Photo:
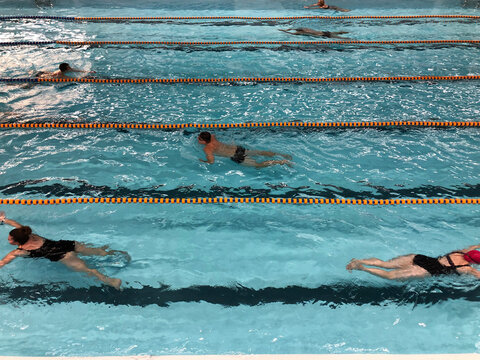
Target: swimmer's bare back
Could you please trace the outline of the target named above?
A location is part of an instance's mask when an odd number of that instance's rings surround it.
[[[49,79],[56,78],[65,78],[68,76],[65,76],[62,72],[58,71],[52,72],[45,72],[41,71],[43,72],[39,72],[36,77],[39,78]]]
[[[235,145],[231,145],[220,142],[217,142],[218,145],[212,149],[213,154],[218,156],[225,157],[230,157],[234,156],[237,146]]]
[[[346,40],[350,40],[350,38],[342,37],[338,35],[347,34],[348,32],[341,31],[337,32],[318,31],[313,29],[307,28],[297,28],[295,29],[279,29],[279,31],[285,32],[292,35],[297,35],[312,36],[319,37],[334,38]],[[294,32],[291,31],[296,31]]]

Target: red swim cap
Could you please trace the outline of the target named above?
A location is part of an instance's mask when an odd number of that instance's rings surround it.
[[[465,254],[464,255],[464,259],[470,263],[480,264],[480,251],[476,250],[471,250],[473,251],[470,251]]]

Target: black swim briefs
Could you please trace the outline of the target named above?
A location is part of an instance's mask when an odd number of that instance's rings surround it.
[[[245,156],[246,150],[245,148],[241,146],[237,146],[235,153],[233,157],[231,157],[231,160],[239,164],[240,164],[245,160],[246,154]]]

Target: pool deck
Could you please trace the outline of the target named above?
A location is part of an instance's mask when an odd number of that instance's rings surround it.
[[[116,356],[94,357],[26,357],[0,356],[0,360],[58,360],[62,359],[71,360],[113,360],[117,359],[122,360],[212,360],[381,360],[453,360],[480,360],[480,354],[266,354],[264,355],[256,354],[254,355],[180,355],[158,356]]]

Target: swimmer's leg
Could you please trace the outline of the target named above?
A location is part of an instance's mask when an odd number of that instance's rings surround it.
[[[430,275],[426,270],[418,266],[412,265],[409,269],[404,269],[388,271],[375,268],[368,268],[361,265],[358,268],[358,269],[369,273],[379,277],[391,280],[398,280],[414,278],[422,278]]]
[[[260,162],[256,162],[253,158],[247,157],[246,157],[244,161],[241,163],[242,165],[254,167],[258,169],[259,168],[263,168],[275,165],[285,165],[292,166],[292,163],[288,160],[271,160]]]
[[[79,242],[75,242],[75,252],[76,252],[82,255],[89,256],[102,256],[113,255],[119,253],[126,255],[130,260],[130,257],[127,252],[118,250],[108,250],[107,252],[108,246],[103,246],[99,248],[89,247],[86,246],[86,245]]]
[[[292,35],[300,35],[296,29],[280,29],[278,30]],[[292,30],[296,32],[295,33],[293,32],[292,31]]]
[[[250,150],[246,150],[245,154],[248,156],[264,156],[269,157],[280,156],[286,159],[291,160],[292,158],[292,156],[287,154],[278,153],[270,151]]]
[[[351,40],[351,38],[339,36],[339,35],[349,33],[347,32],[342,31],[340,32],[331,32],[329,37],[330,38],[334,38],[346,40]]]
[[[104,275],[97,270],[88,268],[84,261],[77,257],[74,252],[69,252],[59,261],[71,269],[78,272],[83,272],[90,276],[94,276],[95,277],[104,283],[117,289],[120,289],[121,279],[114,278],[110,278]]]
[[[377,258],[361,259],[353,259],[347,266],[347,270],[354,270],[358,269],[362,265],[373,266],[380,267],[388,269],[395,269],[404,268],[408,267],[412,265],[415,254],[408,254],[410,255],[405,255],[397,257],[387,261],[383,261]]]

